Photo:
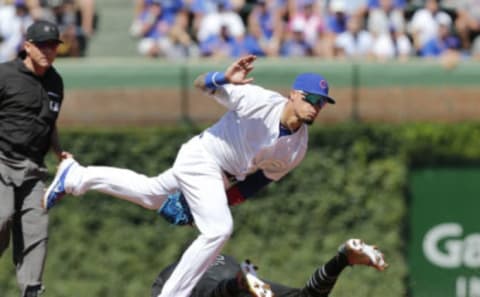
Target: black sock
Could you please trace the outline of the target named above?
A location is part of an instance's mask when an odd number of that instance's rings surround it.
[[[327,275],[337,277],[343,270],[343,269],[349,265],[347,256],[343,253],[338,251],[337,255],[330,260],[324,265]]]
[[[336,256],[331,259],[325,264],[316,270],[307,283],[305,288],[308,292],[309,296],[325,297],[329,295],[335,284],[339,275],[348,264],[348,260],[346,255],[340,252]]]

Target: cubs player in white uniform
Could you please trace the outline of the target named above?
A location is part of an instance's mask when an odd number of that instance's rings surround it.
[[[66,194],[81,195],[90,190],[96,190],[137,204],[149,209],[157,210],[162,206],[169,194],[179,191],[183,193],[200,234],[184,252],[177,266],[164,286],[159,297],[187,297],[193,288],[220,252],[232,233],[233,223],[229,205],[241,202],[270,182],[280,179],[301,162],[307,149],[308,133],[307,125],[312,123],[326,103],[336,103],[328,94],[328,83],[321,75],[310,73],[300,74],[295,80],[288,98],[277,93],[252,84],[253,78],[247,77],[254,67],[255,56],[249,55],[236,60],[223,72],[210,72],[199,76],[195,81],[195,86],[211,95],[229,110],[217,123],[191,139],[182,146],[172,167],[155,177],[148,177],[126,169],[93,166],[83,167],[72,158],[66,159],[60,164],[53,182],[47,190],[43,199],[44,208],[49,209]],[[237,181],[233,186],[228,182],[233,178]]]

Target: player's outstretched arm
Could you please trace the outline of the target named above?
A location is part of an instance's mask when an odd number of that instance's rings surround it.
[[[256,59],[256,55],[248,55],[238,59],[234,62],[227,68],[225,72],[210,72],[199,75],[194,81],[194,85],[196,88],[206,92],[213,93],[216,89],[218,87],[224,84],[230,83],[239,85],[251,83],[254,79],[247,77],[248,75],[254,68],[253,64]]]

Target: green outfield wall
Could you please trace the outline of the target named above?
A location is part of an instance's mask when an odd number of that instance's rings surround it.
[[[330,61],[317,58],[284,59],[280,58],[273,58],[265,59],[259,58],[255,63],[255,69],[252,73],[256,83],[270,87],[287,87],[291,85],[293,77],[302,72],[320,72],[327,78],[333,87],[352,87],[357,85],[364,87],[407,86],[478,86],[478,78],[480,74],[480,63],[469,60],[461,61],[458,67],[451,70],[446,70],[439,61],[414,59],[408,62],[388,62],[384,63],[372,62],[338,61]],[[124,58],[87,58],[82,60],[70,59],[60,60],[57,67],[64,77],[67,89],[141,88],[145,87],[166,88],[175,88],[192,87],[192,80],[200,73],[214,70],[223,71],[233,60],[187,60],[183,62],[171,62],[160,59]]]
[[[462,61],[455,69],[447,70],[439,62],[424,60],[415,60],[403,63],[397,62],[382,63],[341,61],[326,61],[318,59],[258,59],[251,74],[257,84],[273,89],[287,96],[295,76],[303,72],[320,72],[327,78],[330,84],[330,94],[337,99],[337,104],[324,109],[317,123],[336,123],[348,121],[381,122],[392,122],[396,123],[417,121],[444,122],[476,121],[480,116],[480,88],[477,82],[480,75],[480,62]],[[126,58],[120,59],[105,59],[60,60],[57,67],[64,77],[66,89],[66,98],[60,118],[60,124],[66,126],[156,125],[175,124],[182,121],[197,123],[211,123],[226,111],[215,102],[193,88],[193,81],[199,74],[212,70],[224,70],[232,60],[194,60],[178,63],[156,60]]]

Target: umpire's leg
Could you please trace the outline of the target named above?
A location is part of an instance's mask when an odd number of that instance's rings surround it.
[[[13,217],[14,209],[14,188],[10,185],[6,185],[0,177],[0,256],[2,256],[4,252],[8,247],[10,239],[10,234],[11,218]]]
[[[46,210],[41,207],[41,199],[44,192],[45,184],[40,180],[31,180],[26,182],[15,191],[17,196],[16,203],[16,214],[14,215],[13,234],[14,259],[17,271],[17,280],[23,296],[36,296],[42,288],[42,278],[47,250],[48,228],[48,216]]]

